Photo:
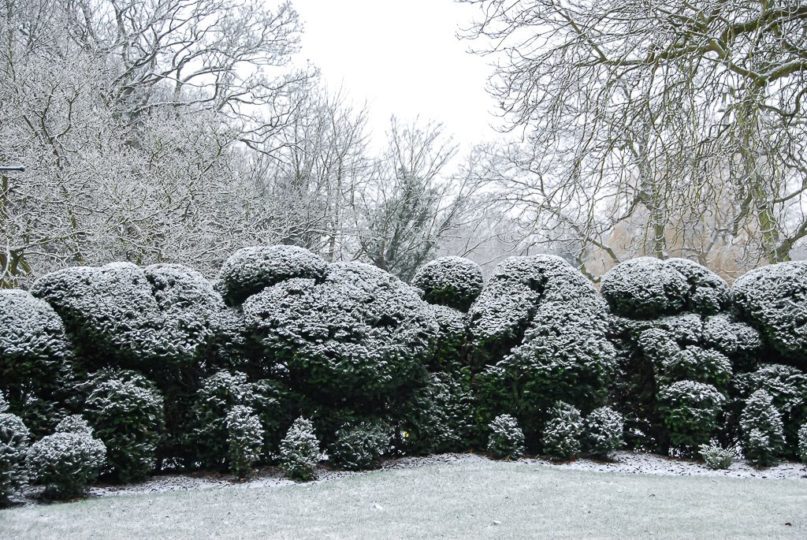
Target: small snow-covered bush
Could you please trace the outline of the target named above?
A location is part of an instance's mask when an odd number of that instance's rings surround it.
[[[757,390],[746,401],[740,420],[743,450],[746,459],[758,466],[767,466],[775,463],[783,451],[784,441],[784,434],[781,416],[773,404],[773,398],[764,390]]]
[[[803,463],[807,463],[807,423],[803,424],[798,432],[798,442],[799,458]]]
[[[85,402],[84,413],[94,429],[95,436],[103,442],[107,449],[107,471],[115,481],[124,483],[133,482],[146,478],[155,468],[157,447],[164,425],[163,398],[153,383],[137,372],[120,370],[105,370],[95,374],[90,384],[91,390]]]
[[[624,422],[621,414],[609,407],[600,407],[590,412],[583,422],[583,450],[592,455],[600,457],[607,457],[609,453],[619,449],[623,443],[623,436]]]
[[[524,452],[524,434],[519,425],[517,420],[512,416],[505,413],[494,418],[488,426],[489,434],[487,448],[488,452],[494,457],[502,459],[516,459],[522,456]]]
[[[553,459],[568,460],[577,457],[581,450],[581,439],[583,434],[584,424],[580,411],[575,407],[563,402],[557,402],[549,412],[549,417],[544,427],[542,439],[544,453]]]
[[[420,267],[415,274],[411,284],[424,291],[424,298],[428,303],[443,305],[462,311],[466,311],[481,292],[484,282],[481,268],[477,263],[465,258],[453,256],[449,256],[436,259]]]
[[[249,298],[243,305],[247,330],[267,361],[287,365],[293,386],[319,398],[355,401],[384,397],[423,380],[426,374],[426,363],[433,349],[439,328],[431,316],[428,306],[412,288],[393,276],[377,268],[361,263],[333,263],[323,280],[292,279],[276,284]]]
[[[293,479],[304,481],[313,480],[316,475],[315,468],[320,458],[319,443],[310,420],[300,417],[294,422],[281,442],[279,450],[281,468],[287,476]]]
[[[699,452],[707,467],[711,469],[726,469],[730,467],[734,458],[734,453],[731,449],[723,448],[715,439],[709,443],[700,445]]]
[[[221,297],[200,273],[179,265],[161,264],[140,268],[130,263],[114,263],[101,267],[73,267],[43,276],[33,284],[32,293],[50,304],[62,318],[77,347],[82,360],[94,366],[108,365],[160,371],[165,368],[193,366],[205,351],[214,335],[213,321],[224,308]]]
[[[428,384],[415,392],[411,398],[405,402],[400,413],[400,427],[403,449],[406,453],[423,455],[467,450],[471,445],[471,437],[474,427],[474,400],[469,386],[464,377],[445,373],[431,374]]]
[[[91,428],[76,415],[64,419],[57,428],[57,432],[41,439],[29,447],[27,454],[27,465],[35,482],[45,486],[45,495],[55,498],[69,498],[82,495],[90,483],[97,478],[104,464],[106,453],[106,447],[102,442],[91,435]],[[60,431],[66,429],[72,431]]]
[[[28,447],[30,435],[28,430],[22,421],[18,416],[3,412],[0,407],[0,507],[4,506],[9,497],[27,483],[28,473],[26,466],[26,454]]]
[[[354,425],[347,425],[337,430],[335,442],[328,447],[329,458],[335,465],[348,470],[358,470],[370,468],[376,465],[382,457],[388,454],[390,450],[392,435],[390,427],[383,422],[377,421],[364,421]]]
[[[284,245],[246,247],[238,250],[225,261],[219,273],[218,285],[226,302],[230,305],[239,305],[250,296],[261,292],[263,289],[292,278],[308,278],[320,281],[326,273],[328,264],[320,257],[301,247]]]
[[[675,314],[685,311],[689,311],[706,315],[717,313],[726,307],[728,299],[728,287],[721,278],[701,265],[685,259],[674,259],[662,260],[650,257],[639,257],[621,263],[602,276],[601,292],[611,307],[614,314],[637,319]]]
[[[228,457],[229,467],[232,473],[240,478],[245,478],[250,474],[252,467],[260,458],[263,445],[263,429],[258,418],[251,407],[238,405],[232,408],[225,418],[227,433]]]
[[[720,389],[726,389],[732,377],[733,371],[730,360],[720,352],[712,349],[706,349],[696,346],[690,345],[661,360],[657,365],[658,371],[657,380],[660,385],[669,384],[682,380],[690,380],[710,384]]]
[[[753,325],[761,332],[767,343],[782,355],[798,362],[801,367],[807,367],[807,326],[803,324],[807,317],[807,296],[805,296],[805,283],[807,283],[807,261],[790,261],[766,266],[750,271],[736,280],[731,290],[733,304],[741,317]]]
[[[671,444],[691,450],[704,443],[708,442],[719,426],[718,420],[726,399],[713,385],[684,380],[660,388],[658,395],[659,408],[664,424],[668,430]]]

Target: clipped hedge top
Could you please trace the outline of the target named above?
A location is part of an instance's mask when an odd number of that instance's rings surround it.
[[[412,285],[424,291],[424,299],[430,303],[448,306],[461,311],[466,311],[481,292],[484,282],[481,268],[477,263],[465,258],[453,256],[437,258],[425,264],[418,269],[412,281]]]
[[[634,318],[649,318],[680,313],[686,311],[704,314],[714,314],[726,308],[728,301],[728,286],[720,277],[706,268],[690,260],[677,258],[662,260],[651,257],[640,257],[623,262],[613,268],[602,277],[601,293],[610,306],[613,313],[620,316]]]
[[[145,365],[159,366],[166,363],[183,364],[193,362],[212,336],[214,320],[224,308],[221,298],[211,285],[200,273],[180,265],[154,265],[144,268],[128,263],[114,263],[101,267],[73,267],[46,275],[33,284],[32,293],[50,304],[63,319],[67,328],[76,338],[76,344],[86,353],[113,363],[141,367]]]
[[[267,356],[286,363],[298,382],[319,394],[326,394],[331,397],[376,396],[407,384],[421,371],[439,331],[427,304],[420,298],[415,289],[376,267],[356,262],[331,264],[323,280],[291,279],[275,285],[249,298],[242,307],[248,333],[261,345]]]
[[[731,290],[733,304],[739,316],[757,328],[769,344],[783,356],[799,361],[802,368],[807,367],[807,261],[793,261],[761,267],[746,273],[735,282]]]
[[[248,297],[261,291],[265,288],[292,278],[308,278],[318,280],[323,279],[329,265],[322,258],[301,247],[282,245],[272,246],[257,246],[240,249],[227,259],[220,270],[218,287],[227,303],[234,306],[242,304]]]

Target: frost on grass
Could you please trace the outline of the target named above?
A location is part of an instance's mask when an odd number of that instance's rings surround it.
[[[728,287],[721,278],[703,266],[685,259],[674,259],[662,260],[650,257],[640,257],[623,262],[612,269],[602,277],[601,292],[616,315],[632,318],[644,318],[675,314],[686,311],[707,315],[721,312],[728,304]]]
[[[751,271],[740,277],[734,284],[731,291],[733,304],[740,316],[758,329],[768,344],[780,354],[795,361],[803,368],[807,368],[807,261],[792,261],[762,267]]]
[[[604,403],[607,386],[615,368],[615,350],[607,338],[608,320],[607,306],[587,279],[561,258],[553,256],[539,255],[528,257],[510,257],[499,265],[469,312],[469,329],[477,365],[489,364],[479,376],[480,413],[485,422],[503,412],[515,414],[524,429],[528,447],[534,446],[538,439],[549,408],[558,400],[588,411]]]
[[[346,400],[384,396],[425,377],[425,367],[438,335],[438,327],[425,303],[413,288],[380,269],[361,263],[333,263],[323,280],[291,279],[273,286],[249,298],[243,305],[247,333],[268,361],[287,366],[295,384],[315,395]]]
[[[281,245],[257,246],[240,249],[226,260],[219,272],[218,285],[226,302],[230,305],[240,305],[250,296],[258,293],[268,287],[292,278],[305,278],[320,280],[326,275],[328,265],[322,258],[301,247]]]
[[[135,368],[157,368],[190,365],[199,358],[214,335],[214,320],[224,308],[220,295],[214,291],[210,283],[198,272],[179,265],[155,265],[141,268],[129,263],[115,263],[100,267],[75,267],[45,275],[33,284],[33,295],[48,302],[62,318],[83,358],[95,364],[117,364]]]
[[[420,267],[415,274],[411,284],[424,291],[424,299],[429,303],[447,306],[462,311],[467,311],[470,306],[479,295],[483,286],[483,276],[480,265],[466,258],[450,256],[436,259]]]

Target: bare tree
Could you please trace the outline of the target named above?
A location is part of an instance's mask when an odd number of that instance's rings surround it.
[[[505,188],[503,198],[515,206],[530,208],[535,226],[545,229],[561,222],[581,239],[581,250],[594,249],[616,262],[620,258],[608,240],[618,227],[628,227],[630,235],[641,240],[632,251],[666,256],[671,250],[707,260],[718,246],[744,244],[745,265],[755,264],[760,257],[772,262],[787,259],[794,244],[807,234],[805,212],[805,116],[802,103],[807,92],[807,8],[800,1],[715,0],[693,3],[682,0],[605,0],[597,3],[580,0],[462,0],[479,6],[482,18],[465,36],[486,39],[493,45],[478,52],[496,55],[500,63],[490,89],[499,100],[510,128],[523,128],[525,143],[502,151],[491,162]]]

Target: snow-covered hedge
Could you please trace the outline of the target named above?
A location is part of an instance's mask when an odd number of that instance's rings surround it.
[[[221,297],[200,273],[179,265],[154,265],[143,268],[127,263],[113,263],[102,267],[75,267],[45,275],[33,284],[32,293],[50,304],[62,318],[83,360],[96,364],[109,364],[140,369],[157,369],[192,365],[203,353],[214,333],[214,320],[225,307]]]
[[[477,378],[480,403],[480,419],[485,423],[503,411],[516,415],[524,430],[529,448],[537,443],[547,411],[558,401],[563,401],[587,411],[603,404],[607,387],[615,366],[615,350],[607,338],[608,320],[607,306],[587,279],[560,257],[544,255],[526,257],[511,257],[500,263],[469,312],[469,327],[476,366],[489,364]]]
[[[424,299],[429,303],[448,306],[461,311],[467,311],[482,290],[484,281],[481,268],[477,263],[465,258],[453,256],[449,256],[436,259],[420,267],[415,274],[411,284],[424,291]]]
[[[671,315],[687,311],[706,315],[718,313],[728,305],[728,286],[721,278],[701,265],[686,259],[672,259],[662,260],[650,257],[640,257],[623,262],[612,269],[602,277],[601,292],[615,314],[625,317],[635,318],[656,317],[664,315]]]
[[[363,421],[354,425],[345,425],[336,431],[335,440],[328,448],[329,460],[338,467],[349,470],[359,470],[371,468],[377,465],[380,459],[390,452],[392,439],[392,430],[387,424],[381,421],[375,420],[373,421]]]
[[[292,424],[279,446],[279,460],[281,468],[287,476],[293,479],[304,481],[313,480],[316,476],[315,468],[320,458],[319,443],[312,422],[304,417],[299,417]]]
[[[0,405],[0,508],[8,502],[9,497],[17,492],[20,488],[26,484],[28,477],[28,471],[26,465],[26,454],[30,437],[29,431],[20,418],[13,414],[3,412]],[[2,400],[2,394],[0,394],[0,400]]]
[[[220,271],[217,285],[220,289],[224,298],[229,305],[239,305],[250,296],[258,293],[265,288],[289,279],[296,278],[322,279],[326,273],[328,264],[320,257],[301,247],[282,245],[257,246],[240,249],[225,261]]]
[[[287,365],[292,381],[311,395],[346,400],[358,400],[386,395],[425,377],[425,367],[438,335],[438,328],[427,305],[412,288],[393,276],[377,268],[361,263],[335,263],[330,265],[324,280],[291,279],[272,286],[249,298],[242,306],[247,332],[267,360]]]
[[[807,261],[793,261],[766,266],[750,271],[739,278],[732,286],[731,296],[734,307],[740,317],[756,327],[770,346],[783,356],[795,362],[803,369],[807,369]]]
[[[250,406],[238,405],[231,408],[225,419],[227,433],[228,461],[230,471],[239,478],[244,478],[248,476],[252,469],[253,464],[260,460],[263,447],[263,429],[259,419]]]
[[[465,367],[465,348],[467,344],[466,321],[466,315],[458,310],[446,306],[429,304],[427,308],[429,315],[438,326],[438,334],[434,342],[434,349],[433,360],[428,364],[429,370],[451,372]]]
[[[582,446],[581,442],[584,428],[583,419],[579,410],[572,405],[559,401],[550,409],[542,437],[542,445],[544,453],[552,459],[563,460],[569,460],[574,458],[581,452]]]
[[[522,456],[524,452],[524,434],[517,421],[513,416],[507,414],[503,414],[495,417],[488,425],[489,433],[487,447],[488,452],[494,457],[502,459],[516,459]]]
[[[583,450],[589,454],[601,458],[607,458],[611,452],[619,449],[623,443],[624,422],[621,414],[607,406],[595,409],[585,418],[583,426]]]
[[[672,445],[692,450],[700,445],[708,442],[719,427],[719,417],[726,400],[725,396],[712,385],[688,380],[683,380],[660,388],[658,395],[658,405],[664,424],[669,431],[669,435]]]
[[[773,399],[769,393],[762,389],[754,392],[746,401],[740,420],[744,456],[755,465],[766,466],[776,463],[784,448],[784,431],[780,414],[773,404]]]

